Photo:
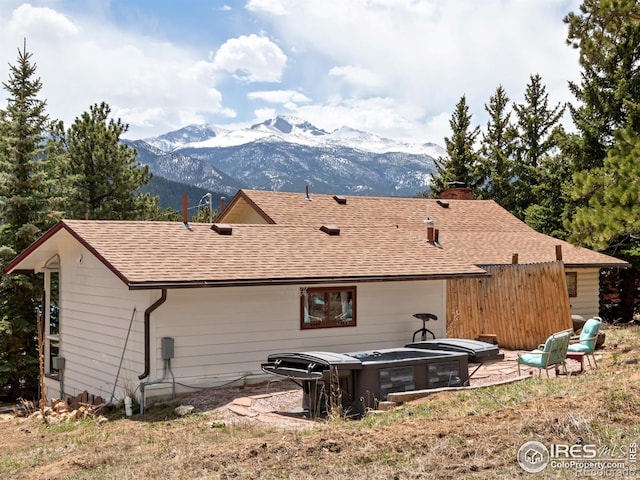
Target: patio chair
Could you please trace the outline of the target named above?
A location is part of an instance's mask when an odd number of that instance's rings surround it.
[[[599,317],[594,317],[588,320],[587,320],[582,329],[579,337],[572,337],[568,348],[568,352],[580,353],[584,353],[589,363],[589,366],[593,368],[591,361],[592,357],[596,369],[597,368],[597,364],[594,353],[598,336],[599,329],[601,325],[602,319]]]
[[[549,378],[549,369],[558,366],[563,366],[566,374],[566,366],[565,359],[570,339],[570,334],[567,330],[553,334],[546,340],[545,344],[541,344],[538,348],[530,352],[520,352],[517,359],[518,373],[520,376],[520,364],[539,369],[539,376],[544,368],[545,372]]]

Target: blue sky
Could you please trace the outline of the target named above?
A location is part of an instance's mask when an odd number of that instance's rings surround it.
[[[278,115],[294,115],[330,132],[344,125],[398,140],[444,144],[443,137],[449,135],[449,118],[458,99],[465,94],[476,124],[486,124],[484,106],[500,83],[513,101],[522,102],[525,87],[531,73],[540,73],[553,103],[573,101],[566,82],[580,79],[576,51],[565,45],[566,27],[561,20],[569,11],[578,11],[579,0],[256,0],[231,1],[197,0],[1,0],[0,9],[0,79],[5,83],[25,38],[43,84],[41,96],[48,101],[48,114],[69,124],[93,104],[106,100],[114,115],[130,125],[126,138],[143,138],[158,135],[194,123],[207,123],[234,128],[247,126]],[[6,90],[0,94],[0,107],[6,106]]]

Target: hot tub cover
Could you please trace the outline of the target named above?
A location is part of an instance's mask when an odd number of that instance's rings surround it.
[[[343,354],[360,360],[363,366],[371,364],[385,363],[391,365],[414,362],[420,360],[436,357],[445,357],[453,358],[461,354],[460,352],[420,348],[400,347],[402,348],[393,348],[356,352],[350,352]]]
[[[462,352],[467,354],[471,363],[482,363],[486,361],[500,360],[504,358],[504,354],[500,353],[499,347],[485,342],[474,340],[458,338],[442,338],[440,339],[428,340],[407,344],[406,347],[411,348],[457,352]]]

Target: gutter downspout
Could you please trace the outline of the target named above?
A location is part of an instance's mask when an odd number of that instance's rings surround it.
[[[167,300],[167,289],[162,287],[162,293],[160,298],[145,310],[144,317],[144,372],[137,377],[141,380],[149,376],[150,372],[150,315]]]

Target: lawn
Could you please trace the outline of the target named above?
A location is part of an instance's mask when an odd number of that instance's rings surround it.
[[[541,473],[531,474],[524,471],[517,462],[517,451],[527,441],[537,441],[557,450],[554,462],[562,461],[571,447],[573,462],[584,463],[595,445],[597,459],[612,458],[625,468],[621,473],[635,479],[628,470],[635,465],[629,451],[640,439],[640,372],[637,361],[640,357],[640,326],[604,327],[606,340],[597,371],[589,369],[583,374],[549,379],[543,376],[505,385],[463,391],[439,393],[385,412],[370,414],[360,420],[333,418],[306,429],[285,429],[254,424],[227,426],[212,412],[177,418],[172,407],[153,407],[144,414],[126,418],[119,410],[107,414],[107,423],[91,419],[46,425],[40,420],[13,418],[0,420],[0,478],[43,479],[313,479],[442,479],[473,478],[584,478],[588,472],[550,464]]]

